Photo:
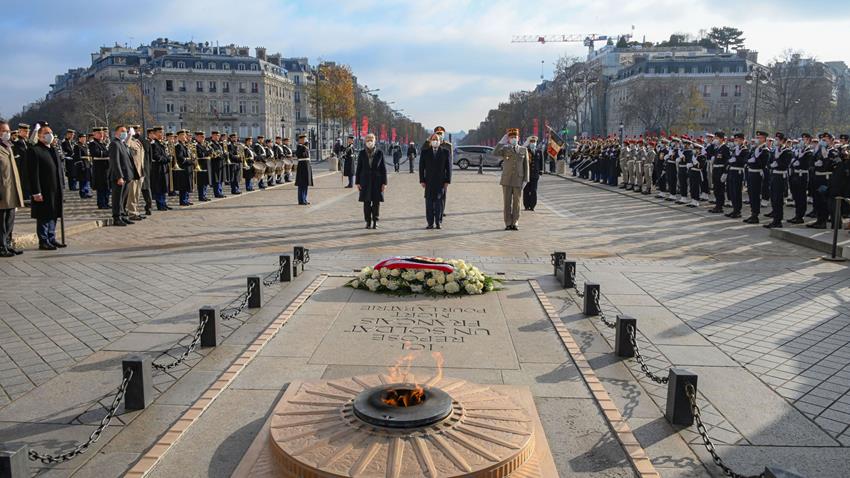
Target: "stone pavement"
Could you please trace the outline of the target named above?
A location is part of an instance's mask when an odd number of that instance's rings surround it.
[[[118,476],[128,469],[318,272],[347,273],[390,255],[421,254],[472,260],[488,272],[516,279],[537,279],[662,476],[720,476],[693,429],[674,429],[662,418],[665,390],[642,376],[635,362],[618,360],[611,352],[614,338],[598,320],[581,315],[573,292],[561,290],[551,276],[549,253],[560,249],[579,262],[579,279],[601,283],[603,307],[610,317],[619,312],[638,318],[639,342],[653,369],[663,371],[674,364],[700,374],[699,398],[706,424],[722,455],[737,471],[752,475],[768,464],[795,469],[809,477],[843,477],[850,468],[850,383],[850,325],[846,303],[850,273],[844,265],[822,262],[817,251],[772,238],[767,230],[630,197],[551,176],[541,180],[541,203],[535,213],[524,213],[519,232],[503,231],[497,173],[458,172],[448,194],[448,216],[442,231],[425,231],[423,202],[414,175],[392,173],[378,231],[365,231],[355,190],[341,188],[339,176],[320,178],[311,192],[312,207],[297,207],[292,186],[159,215],[132,227],[98,229],[73,235],[68,249],[55,253],[33,251],[0,263],[4,286],[0,291],[0,385],[7,396],[0,412],[0,442],[26,442],[40,450],[56,451],[71,447],[89,435],[120,378],[119,360],[129,352],[163,353],[196,327],[198,307],[208,303],[224,305],[244,289],[244,276],[274,271],[277,255],[302,244],[312,251],[308,274],[294,283],[270,287],[263,309],[243,316],[222,334],[224,345],[196,352],[187,364],[159,377],[157,402],[143,412],[121,413],[93,450],[63,466],[38,469],[45,476]],[[384,365],[353,360],[317,360],[334,354],[304,337],[315,337],[351,291],[337,287],[321,293],[328,297],[304,312],[274,338],[282,345],[236,381],[153,471],[158,477],[179,469],[181,476],[229,476],[289,380],[373,371]],[[629,476],[631,471],[611,432],[562,401],[566,396],[538,394],[536,401],[561,476]],[[568,355],[544,348],[548,359],[491,364],[490,372],[475,372],[478,381],[528,384],[535,390],[562,390],[573,386]],[[507,317],[518,317],[535,307],[522,292],[509,288],[498,295]],[[516,337],[551,336],[533,320],[516,328]],[[563,440],[569,430],[589,430],[584,440]]]

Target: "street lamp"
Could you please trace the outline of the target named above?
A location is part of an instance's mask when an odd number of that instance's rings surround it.
[[[151,65],[147,64],[148,65],[142,65],[137,69],[133,69],[129,70],[129,74],[134,75],[138,75],[139,88],[140,94],[140,104],[142,132],[142,137],[147,129],[146,124],[144,101],[145,95],[143,82],[145,77],[153,77]]]
[[[357,91],[356,82],[355,85],[355,92],[354,96],[355,110],[355,142],[358,142],[360,139],[360,119],[358,114],[357,103],[357,98],[359,97],[359,93]],[[370,94],[380,91],[380,88],[373,89],[369,89],[368,85],[364,85],[362,90],[363,95]]]
[[[624,140],[624,125],[622,122],[619,124],[620,142],[621,147],[623,146]]]
[[[755,67],[751,67],[751,71],[746,75],[745,80],[746,84],[751,85],[755,83],[753,114],[752,137],[755,137],[756,131],[759,94],[759,85],[762,83],[766,84],[770,79],[770,73],[765,69],[757,66]]]

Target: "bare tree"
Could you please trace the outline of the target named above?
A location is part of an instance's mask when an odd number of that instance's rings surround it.
[[[630,96],[620,105],[624,120],[630,123],[637,123],[643,130],[653,132],[670,132],[676,125],[681,116],[681,106],[687,102],[687,97],[680,86],[673,80],[648,80],[644,79],[634,88],[634,93]]]

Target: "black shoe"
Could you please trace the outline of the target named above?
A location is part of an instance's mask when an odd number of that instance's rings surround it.
[[[14,257],[16,254],[13,252],[7,249],[0,249],[0,257],[8,258],[10,257]]]
[[[747,219],[746,219],[742,222],[749,224],[758,224],[759,222],[759,218],[756,216],[752,216]]]
[[[172,210],[175,208],[169,207],[171,206],[167,206],[163,209],[166,211]]]
[[[135,222],[127,218],[120,218],[121,221],[127,225],[131,225],[135,224]]]
[[[50,244],[57,248],[66,248],[67,246],[67,244],[55,242],[54,242]]]
[[[151,216],[152,214],[152,210],[150,208],[146,208],[145,211],[145,215],[147,216]]]
[[[773,217],[773,213],[772,211],[764,214],[763,213],[763,217],[767,217],[771,218]]]
[[[505,231],[510,231],[512,230],[512,226],[509,225],[505,227]]]
[[[441,229],[441,224],[437,223],[435,227],[437,229]]]
[[[794,218],[788,220],[787,222],[790,224],[800,224],[804,223],[804,220],[803,219],[798,217],[794,217]]]
[[[817,216],[816,210],[815,212],[814,210],[805,215],[807,216],[805,217],[812,218],[816,218]]]
[[[377,227],[378,222],[376,221],[375,220],[372,224],[371,230],[372,229],[377,229],[378,225]]]
[[[345,186],[345,188],[353,188],[353,186]]]
[[[769,224],[767,224],[762,227],[770,229],[775,228],[781,228],[783,227],[781,223],[772,222]]]
[[[517,228],[519,227],[515,225],[511,227],[511,230],[516,231],[520,230]]]
[[[24,251],[16,249],[12,247],[10,247],[6,249],[10,250],[9,251],[16,255],[22,255]]]
[[[203,198],[198,200],[201,202],[208,202],[212,200],[208,198],[207,198]]]
[[[43,243],[41,244],[39,244],[39,250],[46,250],[51,251],[56,250],[56,247],[51,244]]]
[[[134,215],[129,217],[129,219],[133,221],[140,221],[145,219],[145,217],[143,216],[137,215]]]
[[[718,213],[723,213],[723,209],[713,208],[708,210],[709,213],[720,214]]]
[[[426,228],[426,230],[430,230],[434,229],[434,226],[432,225],[428,225]]]
[[[240,191],[236,191],[238,192],[233,192],[230,194],[235,195],[240,195],[243,193]]]
[[[738,219],[742,217],[740,213],[731,213],[726,216],[732,219]]]
[[[126,227],[128,224],[123,221],[119,219],[115,219],[117,220],[113,220],[113,222],[112,226],[117,227]]]
[[[827,224],[822,222],[816,222],[805,225],[807,228],[820,229],[827,229]]]
[[[366,222],[365,230],[366,229],[371,229],[371,222]]]

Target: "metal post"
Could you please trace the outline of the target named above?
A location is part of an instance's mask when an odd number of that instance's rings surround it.
[[[126,410],[140,410],[145,408],[152,403],[153,399],[152,360],[146,356],[131,356],[122,361],[122,377],[129,368],[134,372],[127,385],[124,401]]]
[[[217,346],[217,331],[219,328],[220,317],[218,307],[210,306],[205,306],[199,309],[199,319],[202,324],[206,319],[206,324],[202,330],[200,342],[201,347],[213,347]]]
[[[575,261],[566,261],[566,260],[562,262],[563,276],[562,286],[566,289],[570,288],[574,288],[576,285],[575,281],[576,269],[577,266]]]
[[[842,197],[836,197],[835,202],[832,221],[833,230],[833,234],[831,250],[831,256],[824,256],[822,259],[833,262],[843,262],[847,259],[838,255],[838,248],[837,244],[839,231],[841,223],[843,201],[846,200]]]
[[[671,368],[669,371],[667,395],[665,416],[670,423],[674,425],[690,426],[694,423],[694,418],[691,407],[690,401],[686,393],[686,385],[691,384],[694,388],[695,394],[697,390],[697,375],[686,370],[682,369]]]
[[[260,276],[249,276],[247,279],[247,290],[249,291],[250,295],[248,299],[247,307],[251,309],[260,308],[262,305],[262,281]]]
[[[616,316],[615,335],[615,354],[619,357],[630,358],[635,356],[635,352],[632,343],[629,331],[630,326],[636,333],[637,329],[636,319],[629,316]]]
[[[29,467],[28,456],[28,445],[19,445],[21,446],[0,450],[0,478],[30,478],[31,474]]]
[[[286,255],[279,256],[280,271],[279,282],[290,282],[292,279],[292,263],[291,256]]]
[[[761,70],[756,69],[754,77],[755,85],[754,109],[753,116],[753,121],[752,132],[751,137],[755,137],[756,133],[757,119],[757,111],[758,101],[759,85],[761,78]]]
[[[599,315],[599,309],[596,304],[595,296],[601,293],[599,284],[586,282],[584,287],[584,291],[583,314],[586,316],[595,316]]]
[[[560,267],[560,265],[566,258],[566,252],[559,252],[557,251],[551,254],[552,262],[553,267],[554,265],[554,273],[557,277]]]

